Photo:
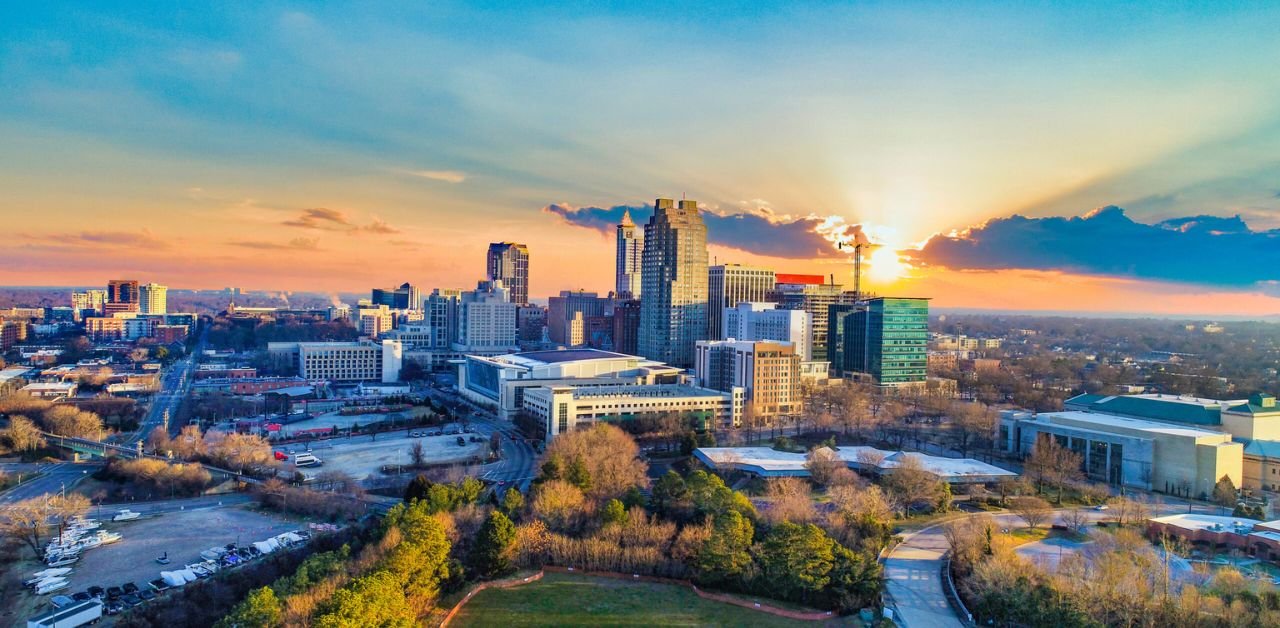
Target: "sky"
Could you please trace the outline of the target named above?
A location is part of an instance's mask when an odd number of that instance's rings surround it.
[[[852,285],[848,242],[869,243],[864,287],[882,294],[931,297],[935,307],[1250,316],[1280,314],[1280,17],[1276,3],[773,3],[278,3],[104,3],[9,3],[0,8],[0,214],[0,285],[92,285],[127,277],[176,287],[354,291],[410,281],[424,287],[470,287],[482,276],[488,242],[521,241],[531,250],[531,295],[541,298],[567,288],[606,292],[613,286],[613,222],[626,207],[641,221],[656,197],[696,199],[707,211],[711,260],[826,275]]]

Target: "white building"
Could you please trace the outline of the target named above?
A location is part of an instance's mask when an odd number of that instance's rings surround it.
[[[541,386],[595,386],[600,385],[681,383],[680,369],[640,357],[592,349],[573,349],[567,350],[536,351],[490,356],[468,355],[459,367],[458,390],[473,402],[496,408],[504,418],[511,418],[522,406],[523,393],[529,388]]]
[[[628,211],[624,210],[624,214],[621,221],[617,226],[616,250],[615,293],[619,298],[640,298],[642,289],[641,282],[643,239],[643,232],[638,230]]]
[[[392,329],[394,324],[394,316],[392,311],[386,304],[372,305],[360,304],[357,315],[357,326],[361,335],[369,338],[376,339]]]
[[[738,422],[744,402],[742,389],[724,392],[680,384],[661,385],[555,386],[540,386],[524,390],[522,408],[540,421],[547,427],[546,440],[550,441],[560,434],[602,421],[613,423],[629,421],[647,417],[656,417],[673,413],[694,421],[700,421],[707,428],[731,426]]]
[[[459,352],[491,353],[512,352],[518,350],[517,304],[511,302],[511,293],[500,280],[480,281],[476,290],[461,293],[458,306],[458,337],[452,349]]]
[[[273,342],[268,344],[269,353],[279,356],[287,356],[296,361],[299,376],[309,380],[325,380],[338,383],[351,382],[376,382],[391,383],[399,381],[403,357],[403,346],[397,340],[384,340],[379,343],[368,341],[346,342]]]
[[[807,311],[779,309],[774,302],[740,302],[736,306],[723,309],[723,334],[719,339],[730,339],[756,341],[778,341],[791,343],[802,360],[806,362],[812,360],[812,333],[811,316]]]
[[[156,283],[151,283],[140,286],[139,290],[140,300],[140,314],[165,314],[167,311],[167,287]]]
[[[742,338],[733,333],[724,318],[726,309],[735,307],[744,302],[764,302],[775,286],[775,274],[773,270],[733,264],[726,264],[708,267],[709,323],[707,339]]]

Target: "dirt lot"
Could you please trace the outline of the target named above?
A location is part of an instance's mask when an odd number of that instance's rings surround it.
[[[463,434],[467,444],[459,447],[456,442],[457,435],[415,438],[407,438],[405,431],[379,433],[374,441],[368,436],[321,441],[311,444],[312,452],[323,461],[323,465],[300,468],[305,474],[315,474],[325,470],[341,470],[358,479],[378,475],[380,466],[388,464],[410,464],[410,449],[414,442],[422,442],[425,458],[428,463],[462,461],[474,457],[485,455],[489,445],[487,437],[481,436],[484,442],[472,443],[469,438],[477,434]],[[304,450],[304,445],[294,444],[276,449],[289,453],[292,461],[293,452]]]
[[[149,580],[158,578],[161,570],[179,568],[187,563],[200,561],[199,553],[211,547],[236,542],[244,544],[300,528],[306,525],[239,507],[166,513],[121,523],[103,522],[103,528],[122,533],[122,541],[85,552],[68,577],[69,588],[58,593],[69,595],[95,585],[106,587],[132,582],[144,588]],[[19,620],[47,608],[50,596],[38,597],[23,589],[15,597],[7,586],[3,603],[6,608],[0,615],[0,625],[17,625]],[[45,566],[33,560],[29,549],[24,549],[21,563],[6,573],[5,584],[24,579]],[[153,560],[167,550],[171,565],[161,566]]]

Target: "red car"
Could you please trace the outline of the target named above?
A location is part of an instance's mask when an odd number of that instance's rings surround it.
[[[275,459],[279,461],[284,461],[288,460],[288,456],[284,453],[277,450],[274,454]]]

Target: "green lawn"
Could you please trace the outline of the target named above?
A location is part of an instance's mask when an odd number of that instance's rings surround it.
[[[807,625],[846,625],[838,619],[828,622],[800,622],[732,605],[702,599],[686,587],[548,572],[541,581],[508,589],[488,589],[476,595],[459,613],[451,625],[464,626],[671,626],[751,626],[755,627]]]

